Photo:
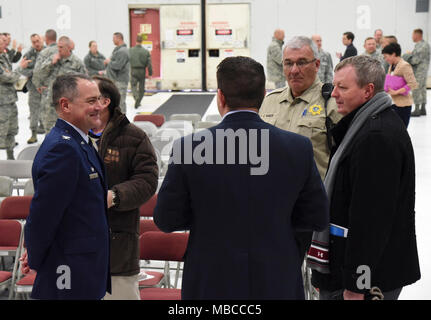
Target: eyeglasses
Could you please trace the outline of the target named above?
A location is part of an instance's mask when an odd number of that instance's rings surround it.
[[[293,68],[293,67],[296,63],[296,66],[300,69],[304,68],[307,65],[316,61],[316,58],[315,58],[312,60],[308,61],[304,59],[300,60],[299,60],[296,62],[294,62],[289,60],[285,60],[283,63],[286,68],[289,69]]]

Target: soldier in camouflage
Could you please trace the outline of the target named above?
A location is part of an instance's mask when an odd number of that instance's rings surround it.
[[[362,55],[368,56],[379,61],[382,67],[383,69],[385,65],[384,61],[385,62],[382,54],[381,51],[377,50],[377,46],[375,38],[371,37],[369,37],[364,41],[364,45],[365,51]]]
[[[21,59],[22,55],[22,46],[21,44],[17,46],[16,40],[12,40],[12,49],[9,49],[8,47],[11,41],[11,35],[6,32],[2,34],[5,38],[6,42],[6,46],[5,50],[11,63],[15,63],[19,61]]]
[[[130,66],[129,51],[126,44],[124,42],[124,38],[121,32],[116,32],[113,36],[113,41],[116,46],[112,54],[111,58],[104,61],[104,64],[107,65],[106,72],[107,77],[114,81],[115,84],[119,90],[121,95],[120,107],[122,112],[126,114],[127,112],[126,99],[129,80]]]
[[[413,91],[413,98],[415,105],[415,110],[411,114],[412,117],[416,117],[426,115],[426,109],[427,97],[426,84],[428,75],[428,71],[430,62],[430,47],[428,43],[423,40],[423,32],[420,28],[413,31],[412,39],[416,43],[413,52],[405,54],[402,58],[412,65],[415,77],[418,83],[418,88]]]
[[[46,31],[45,36],[46,48],[41,51],[36,61],[35,67],[33,71],[33,76],[32,81],[34,85],[41,94],[41,108],[40,117],[42,120],[43,125],[46,118],[46,113],[51,103],[49,99],[48,83],[53,81],[46,72],[42,72],[42,66],[48,61],[52,61],[53,57],[58,53],[57,40],[57,35],[55,30],[50,29]],[[44,126],[45,133],[50,132]]]
[[[141,46],[142,40],[142,36],[138,34],[137,38],[137,42],[136,46],[130,49],[130,53],[131,79],[131,84],[132,92],[135,102],[135,109],[139,107],[144,96],[145,92],[145,87],[146,71],[148,67],[148,76],[151,77],[153,72],[150,52]]]
[[[20,79],[20,74],[16,71],[12,71],[12,64],[9,59],[8,55],[4,51],[6,47],[6,42],[3,37],[0,37],[0,149],[6,149],[7,153],[7,160],[13,160],[14,158],[13,150],[15,146],[15,137],[18,132],[18,115],[16,102],[18,99],[14,84]],[[27,60],[23,59],[21,63],[21,67],[26,67]]]
[[[54,107],[52,105],[52,85],[57,77],[58,76],[71,73],[82,73],[86,74],[86,70],[84,64],[77,56],[72,53],[73,46],[71,41],[68,37],[64,36],[59,39],[57,46],[59,51],[55,54],[54,54],[51,60],[46,59],[41,63],[40,72],[43,78],[47,80],[46,84],[48,89],[45,97],[44,106],[45,110],[43,122],[46,133],[48,133],[55,124],[58,117]]]
[[[285,86],[285,79],[283,71],[282,58],[282,49],[284,42],[285,34],[283,30],[277,29],[274,33],[272,41],[267,50],[267,74],[268,80],[276,84],[275,85],[276,89],[281,88]]]
[[[320,35],[313,35],[312,40],[316,45],[318,49],[318,57],[320,61],[320,65],[318,73],[319,80],[323,83],[332,83],[333,79],[333,65],[332,58],[330,54],[331,53],[325,52],[322,48],[322,39]]]
[[[39,55],[44,48],[43,42],[41,38],[38,34],[34,34],[30,37],[32,44],[32,48],[28,52],[24,54],[24,58],[29,61],[27,68],[21,70],[21,73],[28,78],[26,85],[28,92],[28,102],[30,113],[30,129],[32,133],[31,137],[27,141],[28,144],[36,143],[37,141],[38,125],[40,120],[41,108],[41,95],[32,81],[34,68],[35,68],[36,62]]]

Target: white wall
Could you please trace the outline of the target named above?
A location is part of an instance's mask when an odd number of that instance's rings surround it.
[[[359,53],[363,52],[363,42],[365,38],[372,35],[375,29],[382,28],[385,34],[392,34],[396,35],[404,51],[411,50],[414,45],[411,39],[412,29],[421,28],[425,31],[425,39],[428,40],[431,30],[430,13],[415,13],[416,0],[248,0],[208,0],[208,3],[251,3],[251,56],[266,66],[266,49],[271,40],[273,32],[277,27],[286,30],[287,40],[295,35],[303,35],[310,36],[316,32],[322,35],[324,49],[332,54],[335,64],[338,60],[335,56],[335,52],[345,52],[341,40],[343,31],[351,31],[356,35],[355,44]],[[25,0],[0,0],[2,15],[0,22],[0,32],[10,32],[14,38],[25,45],[25,50],[30,47],[29,35],[36,32],[43,34],[48,27],[56,29],[59,36],[68,34],[76,43],[75,53],[82,58],[88,53],[88,41],[93,40],[98,41],[100,51],[109,57],[113,49],[112,34],[117,31],[123,32],[127,43],[129,38],[129,7],[142,7],[148,5],[175,4],[200,4],[199,0],[184,1],[173,0]],[[363,13],[357,12],[360,6],[369,6],[369,26],[358,26],[358,22],[368,22],[362,19]]]

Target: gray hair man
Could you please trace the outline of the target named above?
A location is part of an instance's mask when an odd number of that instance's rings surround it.
[[[275,90],[268,94],[264,100],[259,113],[263,120],[282,129],[308,137],[312,142],[315,159],[322,181],[326,173],[330,153],[327,136],[326,120],[329,119],[336,124],[342,116],[337,112],[337,107],[334,99],[329,99],[326,104],[322,92],[322,83],[317,76],[320,64],[318,49],[310,38],[302,36],[297,36],[288,41],[283,52],[283,69],[285,77],[288,83],[287,87]],[[311,242],[311,233],[297,233],[297,241],[302,259]]]
[[[321,300],[334,299],[356,300],[371,299],[376,291],[383,293],[385,301],[397,299],[403,287],[413,283],[420,278],[414,219],[415,187],[415,172],[413,148],[405,126],[391,109],[392,100],[384,91],[385,73],[378,61],[366,56],[356,56],[344,60],[335,67],[333,96],[336,100],[339,113],[345,116],[332,130],[335,145],[324,184],[330,200],[330,227],[324,232],[314,233],[308,261],[313,270],[312,284],[319,289]],[[403,255],[402,263],[399,257],[401,251]],[[369,290],[376,286],[379,290]]]

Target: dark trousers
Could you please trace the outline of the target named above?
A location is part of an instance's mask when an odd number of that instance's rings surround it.
[[[398,114],[404,123],[407,129],[408,126],[411,114],[411,110],[412,108],[411,106],[405,107],[399,107],[395,105],[392,105],[392,109]]]
[[[144,97],[145,91],[145,85],[146,69],[144,68],[133,68],[131,72],[131,84],[132,94],[134,98],[135,102],[135,107],[139,106],[143,97]]]
[[[322,300],[344,300],[343,295],[344,289],[341,290],[333,291],[320,290],[319,295],[319,299]],[[400,294],[403,288],[399,288],[392,291],[385,292],[381,293],[384,295],[384,300],[398,300]]]

